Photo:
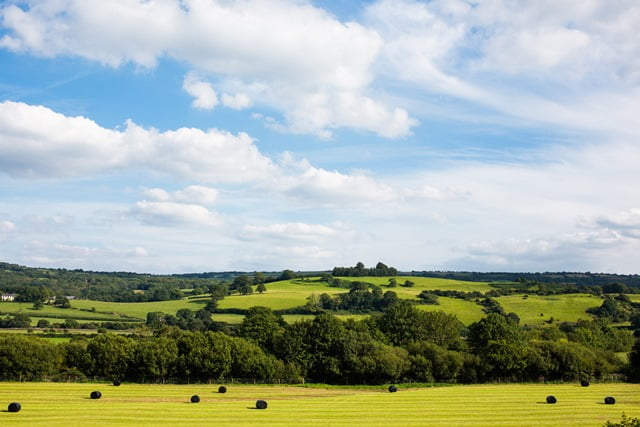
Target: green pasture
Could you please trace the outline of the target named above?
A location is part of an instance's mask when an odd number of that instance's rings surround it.
[[[388,393],[386,387],[367,388],[234,385],[227,383],[227,394],[217,393],[218,385],[149,385],[127,384],[117,387],[107,384],[49,383],[0,383],[0,401],[4,410],[10,402],[19,402],[23,408],[18,413],[0,412],[0,426],[52,427],[61,426],[278,426],[465,426],[560,426],[601,427],[607,420],[619,421],[623,412],[630,417],[640,417],[640,384],[594,384],[589,387],[581,387],[577,384],[546,385],[540,384],[481,385],[422,388],[399,387],[397,393]],[[267,401],[268,408],[263,410],[254,409],[257,398]],[[604,396],[615,396],[616,405],[603,405]],[[101,391],[102,399],[92,400],[89,396],[93,390]],[[553,405],[544,403],[547,395],[554,395],[558,402]],[[201,403],[190,403],[191,395],[199,395]]]
[[[97,312],[104,313],[109,313],[118,316],[128,316],[137,318],[141,320],[146,320],[146,316],[148,312],[163,312],[169,314],[174,314],[180,309],[184,308],[196,311],[204,307],[209,298],[203,297],[201,298],[194,298],[166,301],[131,303],[107,302],[88,300],[76,300],[72,301],[72,307],[82,309],[88,309],[95,308]]]
[[[475,282],[454,280],[450,279],[410,276],[396,276],[395,278],[398,286],[393,288],[387,288],[399,294],[404,294],[417,296],[423,290],[451,290],[469,292],[475,291],[486,292],[495,289],[487,282]],[[370,277],[343,277],[340,279],[355,281],[361,281],[371,283],[383,287],[389,284],[389,277]],[[414,282],[414,287],[404,287],[400,286],[407,280]]]
[[[445,297],[438,297],[438,305],[417,305],[416,307],[421,310],[428,311],[442,311],[449,314],[454,314],[464,325],[469,325],[482,319],[486,314],[482,311],[483,307],[473,301],[469,301],[455,298]]]
[[[92,307],[102,304],[116,304],[114,303],[104,303],[96,301],[78,300],[72,300],[72,308],[60,308],[48,305],[44,305],[42,309],[35,310],[32,303],[4,302],[0,302],[0,313],[5,314],[13,314],[21,312],[26,314],[33,318],[45,318],[51,321],[64,321],[64,319],[70,319],[92,321],[122,321],[128,319],[123,319],[121,315],[110,310],[101,311],[96,308],[96,312],[79,310],[83,308],[90,311]]]
[[[533,326],[539,326],[544,325],[546,321],[553,317],[554,322],[563,322],[565,321],[574,322],[581,319],[586,320],[591,320],[592,316],[585,312],[587,308],[600,306],[603,302],[601,297],[585,294],[575,294],[543,296],[531,295],[525,298],[524,295],[519,294],[515,295],[505,296],[496,298],[507,313],[514,312],[520,317],[521,323]]]
[[[130,321],[134,319],[144,321],[148,312],[154,311],[174,314],[179,310],[184,308],[196,311],[203,307],[209,299],[208,295],[169,301],[135,303],[123,303],[88,300],[71,300],[72,308],[63,309],[45,305],[42,310],[34,310],[31,303],[0,302],[0,314],[22,312],[27,313],[32,319],[33,326],[41,317],[53,322],[61,322],[68,318],[81,322],[98,321]],[[515,312],[520,318],[522,324],[535,325],[544,325],[552,316],[555,321],[572,321],[591,318],[586,312],[587,308],[599,306],[602,301],[599,297],[585,294],[578,294],[543,296],[530,295],[526,298],[521,294],[496,298],[506,312]],[[332,295],[349,291],[347,289],[331,287],[317,278],[307,278],[267,283],[267,292],[248,295],[234,295],[228,296],[219,302],[219,309],[245,309],[259,305],[269,307],[274,310],[287,309],[304,305],[310,295],[326,293]],[[402,299],[415,299],[422,290],[454,290],[467,292],[476,291],[486,292],[494,288],[489,283],[460,281],[447,279],[406,276],[397,276],[398,287],[387,288],[389,277],[372,277],[342,278],[348,280],[358,280],[382,286],[383,291],[392,290]],[[481,319],[484,315],[482,308],[474,302],[445,297],[438,297],[439,305],[419,305],[419,309],[428,311],[439,310],[455,315],[467,325]],[[235,324],[242,322],[243,315],[220,313],[213,314],[214,320]],[[285,315],[285,319],[289,322],[314,317],[311,315]],[[413,287],[400,286],[406,279],[416,283]],[[338,315],[342,318],[362,318],[364,315]],[[640,295],[629,295],[633,301],[640,301]]]
[[[327,286],[326,283],[307,280],[295,280],[280,281],[266,284],[267,291],[264,293],[255,293],[248,295],[234,295],[228,296],[219,302],[219,308],[224,309],[232,308],[245,309],[255,306],[265,306],[275,310],[291,308],[304,305],[307,301],[307,297],[313,294],[333,294],[345,292],[349,290]]]

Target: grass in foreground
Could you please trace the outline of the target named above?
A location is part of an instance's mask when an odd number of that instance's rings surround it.
[[[398,393],[388,393],[385,388],[355,388],[276,386],[246,386],[227,384],[228,393],[217,394],[217,385],[149,385],[127,384],[117,387],[104,384],[31,383],[0,383],[0,403],[5,410],[10,401],[21,402],[22,410],[17,413],[0,412],[0,426],[147,426],[178,425],[201,426],[209,425],[226,426],[380,426],[384,425],[419,426],[602,426],[606,420],[618,421],[623,412],[630,417],[640,417],[640,386],[632,384],[595,384],[589,387],[581,387],[577,384],[553,385],[485,385],[425,388],[407,388],[400,385]],[[254,409],[257,398],[269,402],[266,410]],[[90,391],[101,390],[103,397],[99,400],[89,400]],[[616,405],[603,405],[604,396],[615,396]],[[555,395],[558,404],[552,405],[544,403],[547,395]],[[194,393],[200,396],[201,403],[188,403]]]

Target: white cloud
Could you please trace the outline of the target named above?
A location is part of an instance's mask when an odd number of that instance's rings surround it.
[[[383,42],[376,32],[354,22],[342,23],[326,12],[305,2],[282,0],[215,1],[203,0],[174,1],[112,0],[108,5],[98,1],[71,0],[64,2],[45,0],[24,9],[11,4],[0,10],[7,33],[0,41],[0,46],[17,51],[26,51],[45,56],[76,55],[113,66],[129,62],[152,68],[160,57],[165,56],[190,64],[199,71],[217,78],[224,87],[230,79],[247,89],[243,93],[251,99],[282,111],[287,120],[281,127],[286,130],[323,134],[336,127],[349,127],[374,132],[387,137],[404,137],[416,123],[403,108],[387,105],[382,99],[375,99],[369,87],[374,79],[372,70]],[[214,90],[205,82],[187,80],[184,86],[196,99],[193,104],[198,108],[214,108]],[[348,116],[332,115],[324,121],[307,116],[318,109],[306,109],[308,100],[319,94],[327,99],[319,107],[326,112],[351,109]],[[246,97],[226,97],[226,104],[232,108],[247,107]],[[380,120],[388,124],[381,128]]]
[[[331,171],[313,166],[306,160],[297,161],[289,154],[285,154],[281,164],[284,172],[272,188],[279,192],[294,198],[332,206],[346,206],[388,202],[397,198],[393,188],[361,172],[356,172],[349,174],[345,174],[338,171]]]
[[[57,268],[78,268],[78,266],[102,271],[107,270],[120,271],[124,268],[136,265],[139,260],[143,259],[149,255],[148,250],[141,246],[119,248],[111,247],[101,247],[35,240],[27,242],[24,248],[25,253],[23,260],[27,265],[46,266]]]
[[[221,224],[221,220],[217,214],[200,205],[170,202],[157,202],[144,200],[136,203],[136,205],[131,209],[130,214],[145,224],[159,226],[190,225],[217,226]]]
[[[251,101],[250,97],[246,94],[242,93],[238,93],[234,95],[231,95],[226,93],[222,95],[222,102],[224,106],[234,109],[239,110],[247,108],[251,106]]]
[[[343,239],[352,235],[354,231],[340,223],[329,226],[318,224],[311,224],[297,222],[293,223],[287,223],[264,225],[244,225],[239,233],[242,239],[258,240],[267,239],[286,240],[324,241],[327,239]]]
[[[166,202],[170,201],[182,203],[188,203],[204,205],[211,205],[217,200],[218,192],[216,189],[208,187],[196,185],[192,185],[180,190],[170,193],[163,189],[155,188],[145,189],[142,194],[153,201]]]
[[[12,232],[16,230],[16,226],[13,222],[6,220],[1,220],[0,223],[0,234],[3,234]]]
[[[244,182],[262,179],[273,174],[276,168],[270,160],[261,154],[249,136],[243,133],[236,135],[213,129],[206,131],[190,128],[183,128],[164,132],[143,128],[130,121],[123,131],[103,128],[91,120],[83,117],[68,117],[41,106],[5,101],[0,104],[0,169],[8,175],[25,178],[65,177],[91,175],[127,168],[136,169],[142,168],[154,173],[169,175],[182,179],[193,179],[205,182]]]
[[[195,98],[192,102],[192,106],[197,109],[212,110],[218,103],[218,99],[216,93],[210,83],[202,80],[195,73],[191,72],[186,75],[183,82],[183,89],[190,95]]]
[[[555,2],[550,0],[536,1],[490,1],[471,4],[462,0],[437,0],[429,2],[382,0],[371,4],[365,14],[365,23],[381,35],[384,42],[378,70],[388,78],[409,84],[412,93],[405,95],[418,103],[429,104],[427,111],[434,112],[456,103],[439,95],[469,102],[504,116],[536,123],[545,123],[561,128],[640,134],[638,121],[631,118],[640,115],[637,99],[640,92],[640,41],[631,35],[640,24],[640,5],[632,0],[619,1],[614,5],[604,0]]]
[[[595,222],[599,226],[614,230],[626,237],[640,239],[640,208],[633,208],[625,211],[599,217]]]

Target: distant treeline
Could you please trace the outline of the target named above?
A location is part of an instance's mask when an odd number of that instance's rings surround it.
[[[456,280],[486,282],[515,282],[519,281],[536,282],[551,284],[555,284],[585,286],[602,286],[615,283],[621,283],[634,288],[640,288],[640,275],[628,275],[601,273],[557,272],[531,273],[487,272],[461,272],[439,271],[413,271],[409,272],[400,272],[401,275],[424,277],[441,278]]]

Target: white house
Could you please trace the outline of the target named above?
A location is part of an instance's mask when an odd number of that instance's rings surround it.
[[[0,296],[0,300],[3,302],[10,302],[14,301],[17,295],[15,294],[5,293],[7,294],[3,294]]]

